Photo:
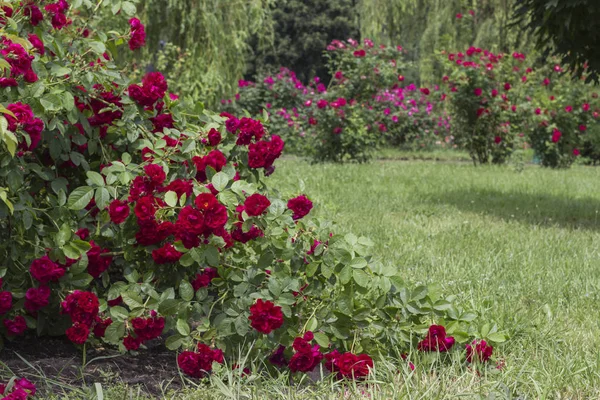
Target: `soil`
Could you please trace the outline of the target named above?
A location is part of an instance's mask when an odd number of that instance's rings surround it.
[[[83,351],[64,338],[35,337],[31,336],[12,342],[5,342],[5,348],[0,351],[0,382],[5,382],[12,376],[26,377],[35,383],[50,390],[63,393],[64,387],[82,387],[82,385],[92,385],[97,382],[103,384],[112,384],[121,383],[133,386],[141,386],[147,394],[157,396],[162,393],[160,386],[168,384],[168,388],[175,390],[181,387],[175,353],[166,349],[162,344],[158,343],[146,350],[140,350],[137,355],[128,354],[122,355],[117,351],[109,349],[88,349],[86,353],[86,365],[82,371],[83,359]]]

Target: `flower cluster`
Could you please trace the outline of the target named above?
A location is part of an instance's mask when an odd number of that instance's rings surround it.
[[[342,378],[359,379],[367,377],[374,366],[372,358],[369,355],[365,354],[356,355],[350,352],[340,354],[337,350],[335,350],[325,355],[326,361],[325,366],[330,371],[337,374],[340,379]]]
[[[195,352],[189,351],[185,351],[178,355],[177,361],[180,369],[188,376],[196,378],[202,378],[211,372],[213,367],[214,362],[221,364],[224,362],[223,353],[220,349],[212,349],[208,346],[202,343],[199,343]]]
[[[248,318],[251,322],[251,326],[259,332],[264,334],[268,334],[282,326],[284,321],[281,307],[275,305],[270,301],[263,301],[262,299],[258,299],[250,308],[250,315]]]
[[[34,397],[37,391],[36,386],[31,382],[25,378],[14,379],[10,384],[0,384],[0,395],[3,395],[2,400],[26,400]]]
[[[66,336],[75,344],[83,344],[87,341],[91,331],[93,331],[96,337],[103,337],[106,329],[112,322],[111,318],[102,319],[99,315],[99,301],[97,297],[94,293],[81,291],[77,290],[67,296],[61,304],[61,312],[68,315],[72,322],[72,326],[66,330]]]
[[[444,327],[440,325],[431,325],[426,336],[423,340],[419,342],[418,346],[418,350],[428,352],[446,352],[454,346],[455,342],[454,337],[446,336],[446,331]]]
[[[23,151],[31,151],[37,148],[38,145],[42,138],[41,134],[44,128],[44,124],[41,119],[35,117],[30,106],[20,102],[10,104],[6,107],[12,114],[7,114],[6,118],[8,123],[8,129],[13,132],[22,132],[26,134],[19,142],[19,149]]]
[[[165,318],[157,316],[156,312],[152,311],[150,317],[136,317],[131,320],[131,326],[133,329],[133,334],[130,334],[123,339],[123,345],[128,350],[135,350],[139,349],[140,345],[147,341],[157,338],[162,334],[165,326]]]

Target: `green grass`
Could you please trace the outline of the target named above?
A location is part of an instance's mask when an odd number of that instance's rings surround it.
[[[357,232],[373,238],[376,243],[375,253],[398,266],[408,280],[417,283],[439,282],[447,294],[454,294],[480,312],[483,320],[494,322],[511,334],[511,340],[496,350],[498,355],[507,361],[503,372],[481,382],[491,388],[499,384],[506,385],[512,393],[533,398],[600,398],[600,319],[597,311],[600,298],[600,169],[577,167],[561,172],[530,166],[519,174],[509,167],[474,167],[468,163],[378,162],[367,165],[308,165],[296,160],[286,160],[273,177],[278,184],[292,190],[302,178],[307,193],[321,206],[317,213],[339,222],[340,230]]]
[[[414,374],[405,369],[398,373],[396,367],[378,363],[375,377],[376,385],[343,388],[326,381],[317,384],[290,386],[287,381],[242,380],[229,376],[216,376],[211,387],[191,388],[163,396],[172,399],[262,398],[267,399],[326,399],[367,398],[360,393],[365,390],[372,399],[456,399],[595,399],[600,398],[600,320],[598,311],[600,300],[600,169],[576,166],[569,170],[555,171],[529,165],[520,173],[509,167],[473,167],[470,163],[418,161],[379,161],[363,165],[310,165],[300,160],[288,159],[281,161],[271,183],[287,194],[297,193],[300,186],[319,205],[313,212],[338,222],[338,232],[350,231],[374,238],[376,256],[395,264],[410,283],[439,283],[446,294],[456,294],[461,303],[481,313],[481,320],[496,324],[511,335],[509,341],[495,349],[495,356],[505,361],[505,369],[478,376],[461,363],[462,354],[455,354],[455,362],[430,371],[417,368]],[[136,388],[104,385],[105,399],[146,399]],[[96,398],[83,395],[68,398]]]

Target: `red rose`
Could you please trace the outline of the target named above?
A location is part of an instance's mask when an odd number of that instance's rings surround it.
[[[191,377],[198,378],[203,377],[204,373],[199,366],[199,354],[189,351],[184,351],[178,355],[177,360],[178,366],[182,371],[185,374]]]
[[[203,287],[207,287],[213,279],[219,276],[217,270],[214,268],[208,267],[200,274],[196,274],[196,277],[191,283],[195,291],[197,291]]]
[[[11,310],[12,305],[12,293],[7,291],[3,291],[5,292],[0,292],[0,314],[4,314]]]
[[[14,318],[13,320],[7,319],[4,320],[3,323],[6,329],[8,336],[19,336],[23,334],[27,328],[26,321],[24,317],[19,315]]]
[[[455,341],[453,337],[447,337],[445,329],[443,326],[435,325],[431,325],[425,339],[419,342],[417,349],[421,351],[431,352],[436,351],[441,352],[445,352],[451,348],[454,345]]]
[[[61,304],[61,308],[62,312],[69,315],[73,323],[77,322],[85,325],[89,327],[96,320],[99,310],[99,301],[97,297],[94,293],[77,290],[70,294],[69,294]]]
[[[312,201],[305,196],[303,195],[294,198],[289,200],[287,204],[288,209],[292,210],[293,214],[293,219],[296,220],[300,219],[307,215],[311,210],[313,206]]]
[[[134,338],[130,334],[123,339],[123,344],[127,351],[128,350],[136,350],[140,348],[141,342],[138,338]]]
[[[96,317],[96,321],[93,330],[94,336],[100,338],[105,336],[105,332],[108,326],[112,324],[112,322],[113,322],[111,318],[101,319],[100,317]]]
[[[112,256],[108,256],[102,255],[110,251],[107,249],[103,249],[94,243],[94,241],[90,241],[91,249],[86,253],[88,257],[88,272],[92,277],[97,278],[105,271],[108,269],[112,261]]]
[[[169,236],[174,233],[175,227],[170,221],[166,221],[159,224],[155,220],[151,219],[150,220],[140,221],[138,222],[140,231],[136,233],[136,239],[137,243],[144,246],[148,246],[159,243],[166,239]]]
[[[249,216],[258,216],[262,214],[271,204],[267,197],[257,193],[255,193],[247,198],[244,203],[244,207],[246,212]]]
[[[159,72],[150,72],[143,77],[141,86],[134,84],[130,85],[128,89],[129,97],[142,106],[147,107],[152,107],[156,102],[164,97],[168,87],[167,83],[163,75]]]
[[[65,274],[65,270],[59,267],[59,265],[55,263],[47,256],[44,256],[40,258],[35,260],[31,263],[30,269],[30,273],[32,277],[38,281],[43,284],[53,281],[57,281]]]
[[[196,156],[192,158],[192,160],[197,170],[196,179],[202,182],[207,181],[206,168],[210,166],[212,168],[217,172],[221,171],[226,164],[227,160],[223,153],[216,149],[214,149],[207,155],[203,157]]]
[[[270,355],[268,359],[271,364],[281,367],[288,365],[288,362],[285,357],[284,352],[286,348],[285,346],[279,345],[275,351]]]
[[[73,343],[81,345],[85,343],[90,334],[89,327],[83,324],[76,322],[73,326],[67,329],[65,333],[68,339]]]
[[[238,136],[236,143],[238,145],[247,145],[251,143],[253,138],[256,142],[260,140],[264,134],[264,127],[260,121],[251,119],[251,118],[244,117],[239,120],[238,127],[239,131]]]
[[[209,145],[213,147],[218,145],[221,141],[221,135],[219,131],[213,128],[209,131],[208,136]]]
[[[155,187],[162,185],[166,178],[166,174],[161,166],[157,164],[152,164],[144,166],[144,171],[150,179],[151,184]]]
[[[128,204],[124,201],[119,200],[115,200],[110,203],[109,208],[109,216],[112,222],[116,224],[121,224],[126,220],[130,213],[130,209]]]
[[[270,301],[263,302],[263,299],[258,299],[250,308],[250,314],[249,319],[253,328],[262,333],[268,334],[272,331],[277,329],[282,326],[284,321],[282,312],[281,311],[281,307],[275,305]]]
[[[162,248],[156,249],[152,251],[152,257],[157,264],[165,264],[177,262],[181,257],[184,254],[178,251],[177,251],[173,245],[167,242]]]
[[[33,46],[42,56],[45,54],[45,50],[43,42],[41,40],[37,35],[33,34],[29,34],[28,38],[30,42]]]
[[[79,236],[81,240],[87,240],[89,237],[89,229],[85,228],[81,228],[74,233],[78,236]]]
[[[149,195],[142,197],[137,201],[135,206],[134,211],[136,215],[139,220],[146,220],[153,219],[156,212],[157,199],[152,196]]]
[[[144,25],[141,23],[139,19],[135,18],[130,18],[129,22],[131,29],[131,36],[128,43],[129,44],[129,48],[133,51],[142,47],[145,45],[145,40],[146,36],[145,29]]]
[[[47,286],[41,286],[38,288],[32,288],[28,289],[25,296],[25,300],[24,307],[28,312],[33,313],[48,305],[51,292],[50,288]]]
[[[353,52],[354,57],[361,58],[366,56],[366,51],[364,49],[360,49]]]
[[[557,143],[560,139],[562,135],[562,134],[558,129],[554,128],[551,140],[552,140],[553,143]]]
[[[312,367],[315,363],[314,355],[310,352],[298,352],[293,355],[288,364],[291,372],[308,372],[312,371]]]
[[[492,355],[493,351],[493,347],[487,344],[486,340],[481,340],[479,341],[475,340],[471,343],[466,346],[466,359],[469,363],[473,362],[473,355],[480,362],[485,362],[489,360]]]
[[[179,199],[184,193],[187,198],[191,197],[193,192],[193,185],[192,181],[185,180],[181,179],[176,179],[170,183],[165,187],[159,190],[162,192],[172,191],[176,193]]]

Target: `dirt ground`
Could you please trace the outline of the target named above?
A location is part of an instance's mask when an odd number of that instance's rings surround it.
[[[65,338],[39,338],[31,336],[12,342],[6,342],[4,350],[0,350],[0,382],[6,382],[13,375],[27,378],[49,391],[63,393],[74,387],[90,386],[97,382],[103,384],[123,383],[132,386],[143,386],[147,393],[155,395],[162,393],[161,388],[176,389],[182,386],[176,364],[176,352],[168,351],[160,342],[146,350],[141,350],[135,355],[122,355],[118,352],[110,349],[88,349],[86,353],[86,365],[83,369],[83,351]]]

